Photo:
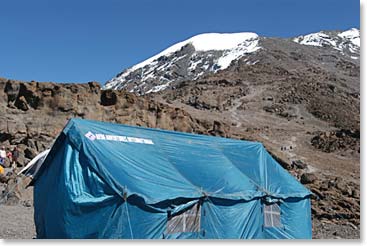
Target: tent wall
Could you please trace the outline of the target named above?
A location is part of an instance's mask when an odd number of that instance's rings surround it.
[[[118,219],[124,216],[125,210],[120,208],[124,201],[104,182],[99,177],[96,173],[89,169],[89,165],[82,165],[83,161],[79,162],[79,152],[75,150],[72,146],[67,143],[59,147],[57,153],[54,153],[52,164],[45,169],[43,174],[38,179],[35,185],[34,190],[35,220],[38,238],[83,238],[114,237],[114,235],[104,231],[104,229],[118,227],[111,218],[112,215]],[[129,231],[125,228],[121,228],[117,233],[121,238],[122,232]],[[112,233],[117,230],[108,230]]]

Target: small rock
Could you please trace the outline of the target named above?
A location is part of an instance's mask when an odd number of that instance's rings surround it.
[[[354,229],[354,230],[358,230],[358,227],[353,224],[349,222],[347,222],[347,226],[348,225]]]
[[[306,165],[303,161],[299,160],[295,160],[297,161],[292,161],[292,165],[296,167],[297,168],[301,169],[305,169],[307,167],[307,163]]]
[[[17,194],[14,192],[10,192],[7,197],[7,200],[5,204],[11,206],[13,206],[19,204],[20,199],[18,194]]]
[[[34,140],[30,139],[27,139],[26,144],[29,148],[33,149],[37,148],[36,147]]]
[[[353,191],[352,188],[347,185],[342,189],[342,193],[345,195],[352,196],[353,195]]]
[[[330,188],[335,187],[336,183],[335,180],[329,180],[328,184],[328,188]]]
[[[329,189],[328,182],[324,181],[320,184],[319,188],[321,191],[325,191]]]
[[[352,197],[355,198],[360,198],[360,194],[359,190],[354,189],[353,191],[352,189]]]
[[[7,183],[9,179],[8,177],[2,174],[0,174],[0,183]]]
[[[273,101],[273,97],[271,96],[266,96],[268,97],[264,97],[263,100],[272,101]]]
[[[311,190],[317,197],[317,198],[321,200],[324,199],[324,196],[319,190],[315,189],[311,189]]]
[[[23,206],[28,207],[32,207],[32,202],[29,200],[23,202]]]
[[[335,187],[340,190],[344,190],[346,186],[346,185],[340,178],[336,178],[335,181],[335,185],[336,183]]]
[[[301,179],[302,180],[300,180],[302,184],[307,184],[312,183],[317,180],[317,178],[315,174],[311,173],[304,173],[303,175],[302,173]]]
[[[30,148],[26,148],[24,151],[24,156],[29,159],[32,159],[37,155],[35,151],[34,150]]]

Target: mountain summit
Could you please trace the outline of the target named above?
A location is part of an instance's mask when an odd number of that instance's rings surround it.
[[[210,74],[229,68],[232,63],[244,59],[247,65],[253,65],[260,61],[256,57],[256,53],[263,49],[267,50],[275,48],[266,46],[270,43],[264,44],[263,40],[276,40],[275,44],[285,46],[289,45],[290,39],[284,38],[272,38],[260,37],[256,33],[246,32],[239,33],[207,33],[194,36],[186,40],[173,45],[154,56],[130,68],[124,70],[105,84],[104,89],[124,89],[140,95],[163,90],[175,83],[186,80],[195,80],[204,76]],[[293,38],[291,41],[299,45],[320,47],[324,49],[332,49],[337,51],[347,59],[359,60],[360,38],[359,29],[353,28],[344,32],[332,31],[323,31]],[[310,52],[314,52],[314,48],[309,48]],[[279,44],[278,40],[284,41]]]
[[[241,57],[245,54],[254,52],[260,48],[258,44],[259,38],[257,34],[244,32],[245,33],[211,33],[201,34],[176,44],[168,48],[156,55],[124,71],[111,80],[105,85],[105,89],[127,89],[133,92],[142,92],[143,94],[162,90],[169,86],[171,82],[184,79],[195,79],[205,74],[217,71],[228,67],[232,61]],[[159,83],[151,88],[151,83]]]

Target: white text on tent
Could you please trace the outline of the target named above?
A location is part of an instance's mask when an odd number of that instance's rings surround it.
[[[154,144],[152,140],[150,139],[141,138],[124,136],[115,135],[111,135],[101,134],[100,133],[96,134],[93,133],[89,131],[89,132],[85,134],[86,135],[84,136],[93,141],[96,140],[105,140],[112,141],[127,142],[145,144]]]

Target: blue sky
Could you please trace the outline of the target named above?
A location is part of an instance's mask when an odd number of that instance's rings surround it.
[[[80,82],[97,81],[104,83],[122,70],[150,57],[169,46],[199,33],[212,32],[235,32],[252,31],[264,36],[290,37],[322,30],[342,30],[360,26],[359,1],[355,0],[226,0],[184,0],[180,1],[166,0],[134,0],[128,1],[116,0],[0,0],[0,7],[0,40],[0,77],[29,81]]]

